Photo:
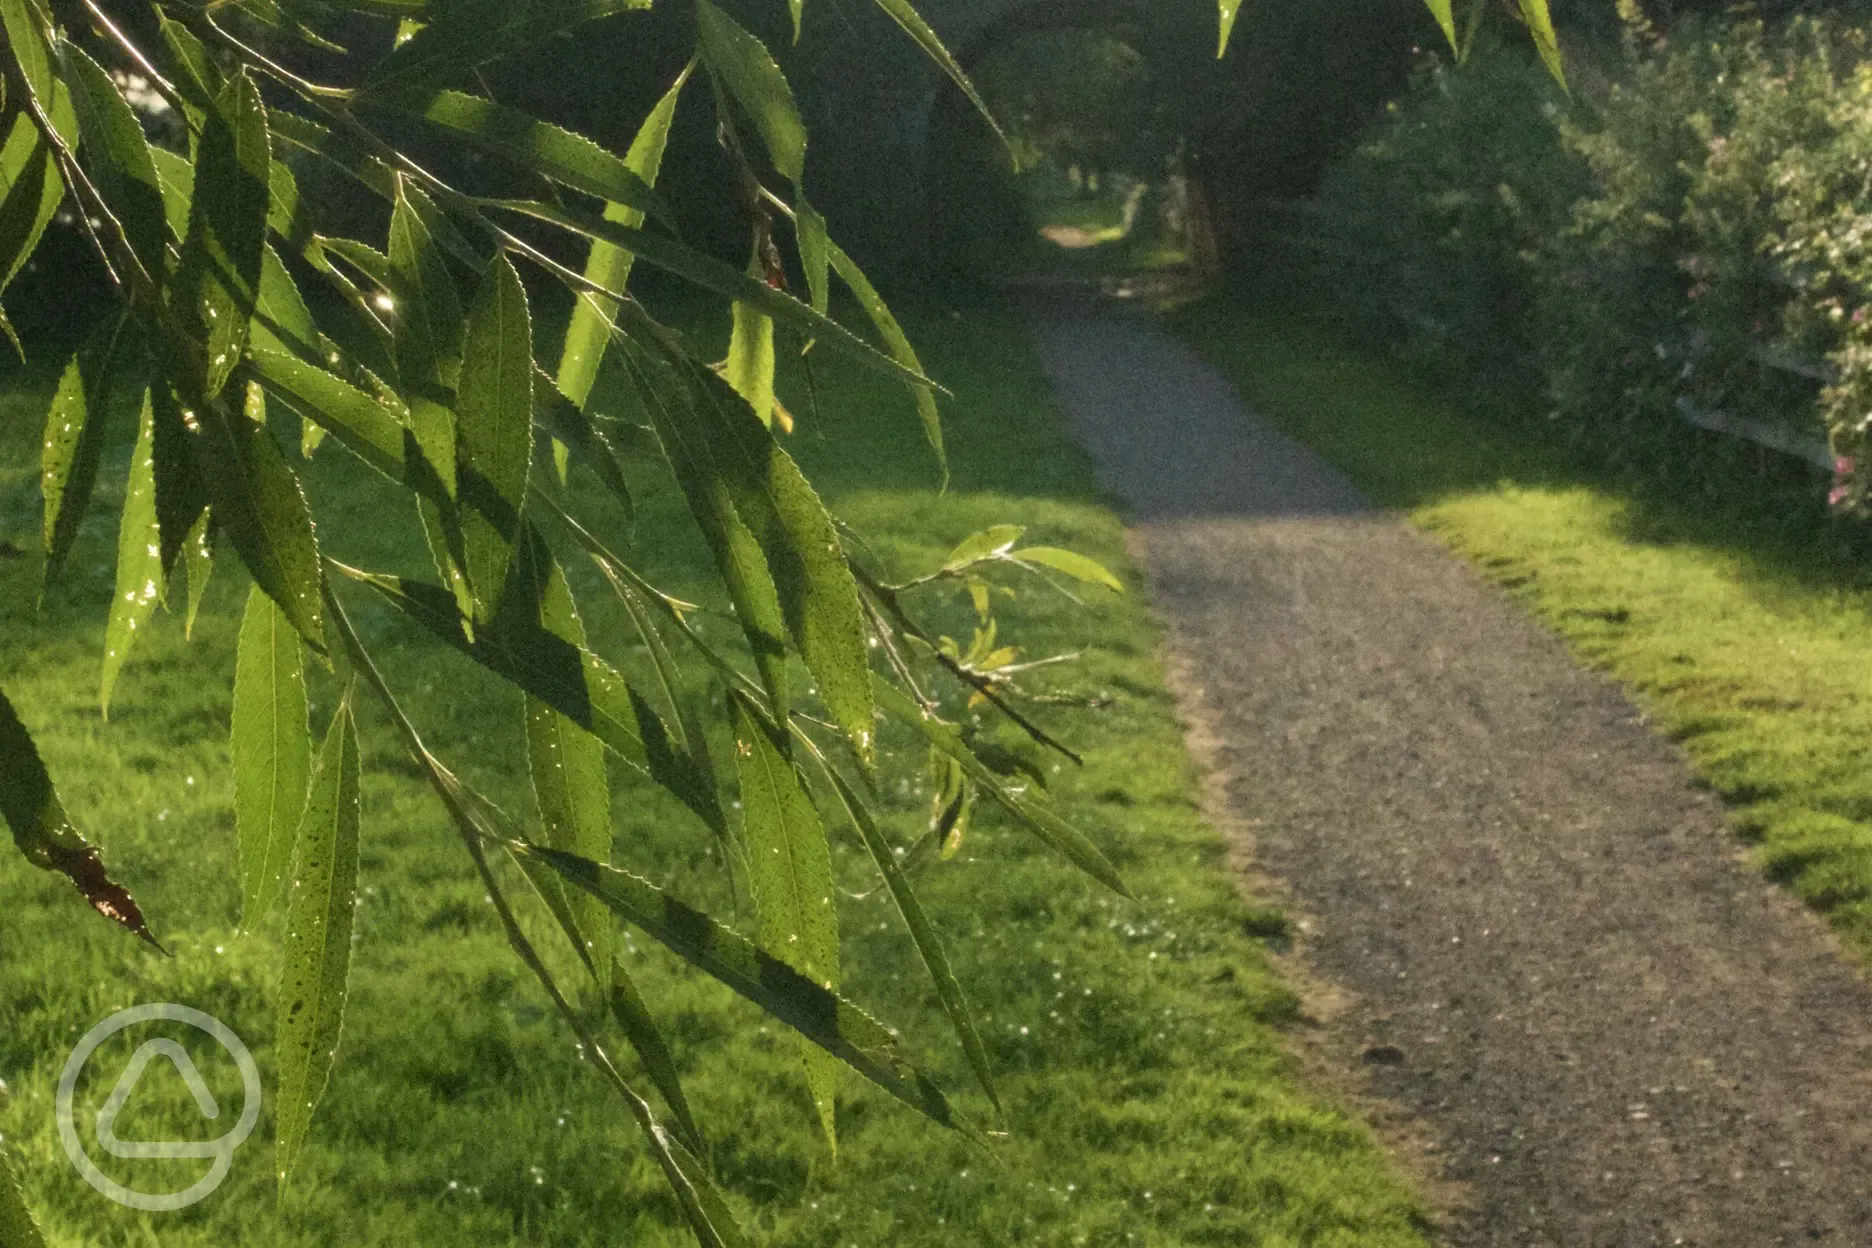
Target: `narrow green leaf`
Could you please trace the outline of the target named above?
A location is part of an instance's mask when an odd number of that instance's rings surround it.
[[[529,695],[524,701],[524,721],[529,770],[547,845],[602,863],[611,859],[612,831],[610,792],[602,741],[545,702]],[[574,647],[585,648],[585,631],[567,582],[557,563],[550,563],[538,621],[542,629]],[[612,918],[595,899],[582,895],[571,898],[571,910],[578,940],[595,967],[602,968],[610,963]]]
[[[535,855],[520,858],[521,851],[536,848],[515,838],[499,811],[462,783],[429,752],[388,689],[337,600],[327,592],[330,609],[344,648],[376,688],[409,750],[457,827],[471,843],[492,839],[518,859],[531,880],[535,876],[534,865],[548,870]],[[748,1243],[719,1192],[713,1186],[704,1167],[647,1112],[647,1104],[625,1083],[620,1091],[633,1103],[633,1114],[703,1248],[747,1248]],[[553,911],[563,924],[568,922],[563,907]],[[523,934],[517,938],[523,951],[527,945]],[[572,857],[572,861],[596,867],[585,860]]]
[[[269,393],[324,429],[372,467],[397,482],[413,486],[432,474],[421,468],[422,458],[400,413],[332,373],[297,356],[262,326],[256,326],[250,351],[253,373]],[[413,472],[412,461],[420,466]]]
[[[1454,51],[1459,50],[1459,38],[1456,26],[1452,0],[1425,0],[1426,5]]]
[[[608,344],[616,313],[616,302],[601,295],[580,292],[566,334],[557,375],[558,388],[583,411]],[[655,187],[678,99],[694,65],[685,68],[640,126],[623,162],[646,186]],[[635,254],[605,240],[593,240],[584,273],[585,279],[609,291],[625,292]],[[623,202],[612,200],[605,206],[604,219],[632,229],[641,226],[645,214]]]
[[[710,548],[777,717],[784,717],[789,706],[785,656],[787,626],[776,587],[761,545],[736,505],[735,492],[715,461],[708,427],[697,414],[704,402],[690,373],[701,372],[672,361],[652,358],[633,342],[627,345],[640,395],[693,516]]]
[[[166,572],[173,568],[191,532],[209,505],[208,492],[198,472],[190,444],[192,439],[189,422],[197,418],[183,407],[169,386],[159,381],[151,386],[146,398],[153,420],[152,458],[154,463],[155,511],[160,540],[160,567]]]
[[[366,76],[366,90],[425,84],[462,75],[470,69],[587,22],[614,14],[648,7],[648,0],[434,0],[421,10],[422,27],[398,46]]]
[[[1225,53],[1243,0],[1218,0],[1219,14],[1219,24],[1217,50],[1217,58],[1220,59]]]
[[[207,404],[194,417],[196,425],[189,433],[195,466],[206,488],[218,522],[258,585],[278,603],[306,641],[322,654],[325,646],[320,560],[310,514],[296,475],[266,425],[263,393],[259,385],[248,385],[245,412],[234,414],[222,400]]]
[[[156,503],[153,406],[146,393],[131,463],[119,533],[116,581],[107,625],[99,697],[102,712],[107,719],[111,694],[118,675],[141,631],[145,630],[163,590],[164,575]]]
[[[1065,574],[1085,583],[1098,584],[1119,593],[1124,592],[1123,584],[1111,572],[1096,561],[1072,551],[1049,547],[1028,547],[1009,550],[1007,558],[1018,563],[1036,564]]]
[[[43,584],[48,589],[59,573],[76,538],[96,481],[120,347],[124,339],[124,318],[108,318],[85,347],[69,361],[49,409],[43,442],[41,483],[44,506],[43,538],[45,557]]]
[[[445,90],[379,95],[378,101],[421,119],[480,148],[573,189],[620,204],[675,228],[675,218],[637,169],[587,137],[563,129],[483,97]]]
[[[939,1087],[908,1058],[895,1034],[847,1000],[810,979],[739,934],[629,872],[524,842],[514,845],[516,852],[539,858],[688,963],[703,971],[847,1064],[888,1093],[937,1122],[981,1141],[980,1133],[953,1111]]]
[[[46,1248],[46,1243],[26,1203],[10,1147],[0,1140],[0,1243],[12,1248]]]
[[[145,271],[159,283],[166,272],[165,249],[170,241],[161,182],[140,122],[106,72],[74,44],[62,43],[59,48],[64,80],[71,92],[93,182],[123,228],[125,236]]]
[[[762,137],[775,170],[794,184],[802,180],[807,134],[792,93],[783,73],[760,40],[707,0],[696,0],[698,49],[712,76],[749,117]]]
[[[475,630],[472,641],[466,634],[452,594],[437,586],[395,577],[351,572],[402,612],[494,674],[555,709],[604,743],[611,751],[670,790],[719,835],[726,835],[726,821],[712,786],[705,785],[690,762],[675,750],[660,716],[632,690],[615,670],[596,656],[524,619],[518,610],[505,612],[496,627]]]
[[[218,67],[198,38],[178,21],[158,10],[160,31],[170,63],[170,79],[183,99],[191,128],[198,128],[203,119],[216,110],[216,102],[223,89],[224,80]]]
[[[1554,79],[1564,90],[1567,86],[1563,61],[1556,32],[1551,17],[1548,0],[1519,0],[1520,12],[1533,38],[1540,57]]]
[[[482,488],[471,489],[464,480],[461,522],[467,575],[477,606],[476,623],[487,623],[495,616],[518,532],[533,451],[533,407],[531,329],[525,291],[510,261],[503,255],[496,259],[467,318],[456,411],[463,463],[473,469]]]
[[[359,804],[359,755],[349,693],[347,689],[328,730],[295,841],[286,923],[283,973],[276,998],[276,1175],[282,1193],[303,1145],[314,1110],[327,1085],[339,1043],[348,989],[358,862]]]
[[[4,148],[0,148],[0,174],[6,179],[0,197],[0,294],[31,257],[64,196],[64,185],[51,150],[29,118],[17,116]]]
[[[409,409],[411,428],[426,461],[449,495],[457,492],[457,424],[451,408],[461,368],[463,312],[453,279],[427,224],[435,209],[419,189],[400,177],[390,225],[388,263],[396,304],[394,336],[398,374]]]
[[[185,236],[191,211],[194,179],[194,166],[184,155],[157,147],[151,147],[148,152],[157,171],[166,223],[170,234],[179,240]]]
[[[993,525],[967,537],[954,548],[944,561],[943,571],[956,572],[974,563],[1004,555],[1014,547],[1025,531],[1025,526],[1011,524]]]
[[[241,357],[258,297],[270,202],[268,188],[271,165],[266,110],[251,79],[244,72],[229,80],[205,119],[199,146],[188,234],[173,300],[199,328],[206,351],[205,376],[196,380],[202,402],[219,394]]]
[[[213,571],[212,512],[203,512],[183,542],[182,561],[187,582],[187,604],[185,622],[185,639],[192,639],[192,630]]]
[[[797,245],[808,288],[810,305],[814,312],[824,315],[829,310],[830,292],[829,286],[830,240],[825,220],[800,196],[795,202],[795,222]]]
[[[818,683],[820,697],[867,768],[874,759],[874,707],[871,699],[867,633],[855,583],[832,520],[795,462],[720,378],[699,369],[701,437],[765,556],[788,632]]]
[[[674,1057],[632,978],[620,958],[610,963],[608,1000],[612,1013],[669,1107],[688,1149],[695,1154],[707,1153],[704,1139],[684,1092]],[[582,890],[577,890],[582,900],[597,907],[610,923],[610,913],[603,903]]]
[[[824,766],[856,831],[879,871],[903,919],[929,975],[939,1001],[948,1016],[980,1085],[998,1111],[1002,1108],[988,1055],[977,1031],[960,984],[951,967],[940,938],[926,916],[893,849],[875,823],[867,806],[849,783],[829,763]]]
[[[258,299],[256,307],[256,326],[288,345],[303,358],[317,359],[326,354],[323,339],[299,290],[277,253],[270,245],[264,249]]]
[[[772,319],[749,304],[736,301],[732,306],[732,328],[724,375],[735,391],[741,395],[764,424],[771,428],[774,417],[774,386],[775,366],[774,327]]]
[[[912,385],[935,386],[929,377],[870,345],[852,332],[788,294],[728,264],[679,243],[592,214],[529,200],[486,200],[485,205],[517,213],[626,249],[642,260],[709,291],[750,304],[805,337],[817,339],[868,368]]]
[[[98,854],[71,822],[31,737],[5,692],[0,690],[0,815],[10,827],[17,847],[31,865],[63,874],[75,884],[88,903],[106,918],[126,928],[161,951],[132,895],[109,878]]]
[[[243,930],[253,930],[278,897],[293,850],[294,838],[306,806],[312,752],[301,639],[279,607],[256,584],[250,592],[238,639],[232,713],[232,752],[235,787],[235,815],[240,858]]]
[[[839,980],[839,938],[834,898],[836,892],[826,831],[792,764],[785,738],[745,699],[730,693],[730,709],[743,811],[742,836],[762,948],[828,991],[836,991]],[[817,1051],[805,1054],[808,1086],[828,1142],[836,1152],[835,1114],[836,1072]]]
[[[617,451],[610,440],[544,371],[536,368],[534,376],[535,421],[550,433],[558,447],[577,453],[581,461],[591,468],[624,509],[628,522],[634,518],[635,506]]]
[[[894,718],[919,732],[937,750],[958,762],[971,780],[1018,822],[1054,850],[1107,887],[1127,898],[1134,896],[1104,854],[1085,835],[1041,805],[1028,800],[1007,788],[993,771],[980,760],[954,728],[924,713],[909,697],[881,679],[875,685],[878,705]]]
[[[934,31],[909,0],[877,0],[879,7],[904,29],[925,53],[951,80],[962,92],[997,136],[1005,137],[997,121],[960,64],[951,54]],[[1228,0],[1223,0],[1225,10],[1232,8]],[[1232,10],[1226,19],[1232,22]]]
[[[936,456],[946,485],[948,472],[941,420],[936,398],[937,388],[923,376],[924,370],[908,336],[868,278],[842,249],[828,240],[827,245],[832,266],[854,295],[884,341],[891,358],[907,372],[923,379],[909,382],[926,439]]]

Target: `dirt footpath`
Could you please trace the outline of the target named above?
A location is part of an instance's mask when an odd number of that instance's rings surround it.
[[[1460,1201],[1442,1236],[1455,1246],[1872,1245],[1872,991],[1811,917],[1743,864],[1714,800],[1692,788],[1685,760],[1608,680],[1575,666],[1555,639],[1431,540],[1369,507],[1335,470],[1250,415],[1218,376],[1143,319],[1035,306],[1029,324],[1063,404],[1114,492],[1131,504],[1135,545],[1166,623],[1183,716],[1218,773],[1230,824],[1253,827],[1253,861],[1287,887],[1306,920],[1305,967],[1350,997],[1328,1026],[1327,1049],[1368,1072],[1368,1089],[1414,1117]]]

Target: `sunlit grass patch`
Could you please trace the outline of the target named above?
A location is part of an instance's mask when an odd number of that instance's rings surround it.
[[[72,1041],[118,1005],[171,999],[208,1009],[245,1037],[269,1072],[278,923],[240,938],[227,743],[229,681],[244,580],[224,557],[191,644],[163,613],[124,671],[107,725],[95,709],[102,618],[129,427],[123,420],[67,582],[37,611],[37,423],[49,379],[35,375],[36,397],[0,396],[0,533],[35,556],[0,561],[0,681],[31,722],[75,816],[142,901],[175,958],[155,958],[83,910],[67,886],[0,849],[0,1072],[13,1096],[0,1130],[25,1157],[30,1195],[57,1244],[686,1244],[663,1178],[506,945],[451,829],[374,710],[361,711],[364,811],[353,989],[338,1064],[286,1205],[274,1206],[269,1112],[220,1192],[186,1212],[139,1216],[106,1202],[72,1173],[52,1128],[51,1094]],[[1218,837],[1199,817],[1194,777],[1157,664],[1155,629],[1137,596],[1073,601],[1034,585],[1002,610],[1034,653],[1085,648],[1086,660],[1057,677],[1060,692],[1114,695],[1102,711],[1042,713],[1088,760],[1049,772],[1060,808],[1111,853],[1143,901],[1109,895],[985,809],[956,854],[915,874],[973,1003],[1008,1106],[1008,1136],[989,1154],[924,1122],[851,1078],[842,1087],[838,1161],[815,1136],[794,1042],[741,1001],[636,937],[625,954],[675,1051],[717,1172],[765,1243],[805,1245],[1422,1245],[1420,1205],[1359,1123],[1302,1086],[1283,1046],[1299,1006],[1258,938],[1278,929],[1239,897]],[[817,410],[796,371],[785,394],[801,425],[789,444],[887,571],[927,571],[958,539],[992,522],[1026,522],[1034,539],[1086,551],[1137,583],[1084,459],[1066,440],[1014,322],[992,308],[919,316],[913,335],[958,398],[949,411],[953,485],[945,496],[903,393],[816,356]],[[514,814],[532,816],[519,745],[519,697],[359,601],[359,622],[436,751]],[[967,1069],[893,909],[841,828],[834,832],[849,994],[903,1031],[951,1089],[968,1088]],[[617,859],[723,914],[736,909],[707,836],[673,800],[616,772]],[[334,473],[329,443],[311,473],[331,553],[359,565],[429,574],[406,498]],[[703,552],[674,493],[637,471],[639,513],[629,555],[674,592],[701,595]],[[924,826],[930,799],[921,755],[891,761],[878,778],[890,835],[905,844]],[[629,672],[645,663],[593,578],[573,571],[594,637]],[[152,1078],[156,1123],[193,1114],[180,1090]],[[313,674],[313,720],[321,726],[339,691],[333,677]],[[986,1099],[959,1091],[965,1110],[986,1121]],[[959,631],[969,620],[960,607],[936,618]],[[703,615],[701,627],[727,638],[733,625]]]

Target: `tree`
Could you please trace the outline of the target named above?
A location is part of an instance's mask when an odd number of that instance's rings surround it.
[[[694,0],[694,55],[621,155],[463,88],[488,61],[590,21],[625,20],[640,0],[231,0],[210,4],[0,0],[6,39],[0,145],[0,293],[68,203],[116,294],[65,370],[48,417],[43,476],[46,583],[58,578],[97,477],[109,388],[134,376],[142,401],[109,624],[103,695],[166,585],[199,599],[212,542],[229,545],[254,581],[239,639],[233,726],[244,923],[282,904],[290,917],[279,991],[279,1170],[284,1185],[332,1063],[346,994],[358,830],[357,699],[376,704],[447,812],[514,948],[634,1119],[703,1244],[745,1242],[708,1176],[667,1048],[610,945],[620,918],[761,1007],[800,1036],[807,1079],[827,1133],[837,1060],[947,1128],[975,1133],[889,1030],[842,998],[825,814],[850,823],[899,908],[979,1082],[993,1101],[993,1076],[949,964],[864,796],[881,715],[909,729],[942,775],[934,837],[985,799],[1099,882],[1126,891],[1104,855],[1028,790],[1032,760],[981,741],[938,697],[940,682],[1069,757],[1021,708],[1017,674],[991,645],[957,652],[921,627],[903,592],[868,570],[775,434],[787,417],[772,395],[777,335],[845,356],[907,385],[940,461],[940,395],[888,307],[803,196],[806,132],[783,73],[760,41],[709,0]],[[519,829],[433,754],[352,619],[365,602],[410,621],[524,694],[531,765],[545,826]],[[751,938],[609,861],[607,752],[666,788],[747,876],[758,930]],[[345,566],[322,553],[298,468],[277,437],[287,412],[301,421],[301,455],[338,453],[401,488],[435,558],[432,583]],[[648,581],[606,538],[629,499],[619,441],[659,460],[687,501],[743,635],[733,648],[705,641],[682,601]],[[0,691],[0,810],[27,860],[68,876],[91,907],[156,946],[148,920],[66,815],[25,723]],[[683,245],[656,185],[673,115],[712,103],[751,240],[745,269]],[[1096,563],[997,527],[972,537],[915,585],[944,584],[971,595],[992,637],[989,569],[1036,570],[1116,586]],[[732,304],[734,332],[725,361],[705,360],[628,292],[639,260]],[[564,567],[591,561],[654,656],[657,688],[634,688],[589,645]],[[337,170],[380,202],[385,248],[333,228],[299,187],[295,167]],[[584,988],[560,982],[524,932],[495,863],[506,858],[532,883],[583,965]],[[608,1058],[572,1000],[584,991],[607,998],[672,1113],[668,1126]],[[577,303],[558,360],[539,359],[521,266],[572,291]],[[315,749],[303,685],[308,660],[349,674],[351,686]],[[421,162],[395,135],[476,155],[502,171],[497,194]],[[594,380],[606,356],[628,377],[641,427],[594,410]],[[968,79],[907,0],[878,2],[979,105]],[[152,141],[132,102],[146,88],[181,122],[174,147]],[[673,651],[713,672],[728,692],[713,709],[692,697]],[[876,343],[828,316],[835,278],[869,318]],[[563,488],[573,470],[603,484],[616,511],[604,514]],[[27,1222],[0,1173],[0,1231]],[[733,738],[732,765],[710,757],[711,728]],[[368,54],[347,54],[328,34],[339,27]]]

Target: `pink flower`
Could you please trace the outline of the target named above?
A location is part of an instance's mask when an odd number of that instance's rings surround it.
[[[1828,503],[1832,506],[1838,506],[1844,503],[1849,495],[1849,487],[1843,483],[1834,486],[1828,494]]]
[[[1834,462],[1834,474],[1836,478],[1847,478],[1854,472],[1856,464],[1855,458],[1851,456],[1837,456]]]

